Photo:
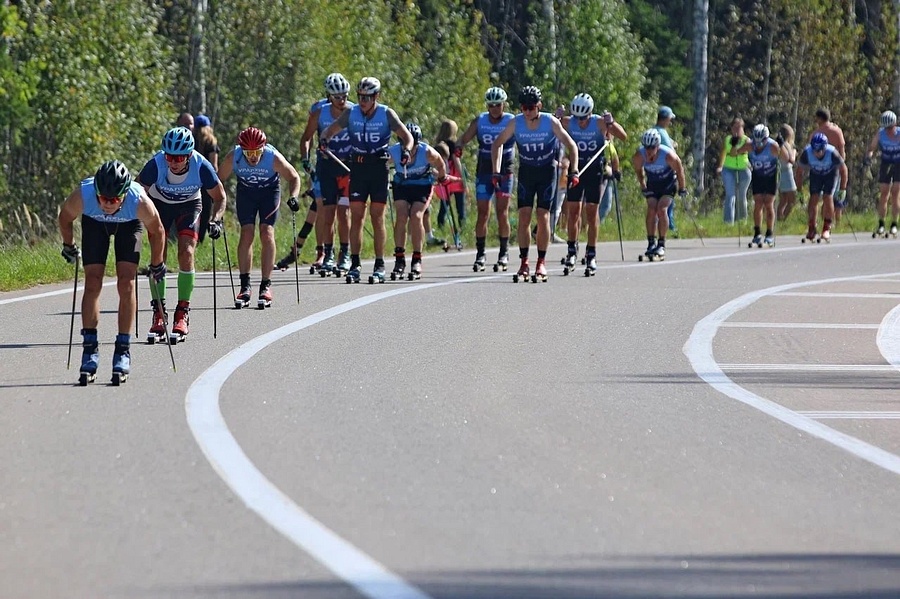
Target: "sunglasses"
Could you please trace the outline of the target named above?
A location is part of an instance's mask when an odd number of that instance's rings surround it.
[[[119,203],[124,200],[124,196],[114,196],[110,197],[98,194],[98,198],[101,203],[107,205],[115,205]]]
[[[534,110],[538,107],[535,105],[522,105],[521,107],[523,111],[529,111]]]
[[[586,116],[575,116],[575,119],[579,121],[583,121],[588,119],[589,117],[589,115],[584,115]]]
[[[332,100],[344,101],[347,99],[348,95],[346,94],[335,94],[331,95]]]
[[[488,103],[487,106],[489,108],[493,108],[502,107],[502,103]]]
[[[357,97],[359,102],[370,101],[374,101],[376,95],[372,94],[357,94]]]
[[[242,152],[247,158],[254,159],[261,157],[262,153],[263,153],[263,149],[255,149],[251,150],[242,148]]]
[[[173,154],[165,154],[165,159],[168,163],[172,163],[179,164],[184,162],[188,160],[189,156],[187,155],[171,155]]]

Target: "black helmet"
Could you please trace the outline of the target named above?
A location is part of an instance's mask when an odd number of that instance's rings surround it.
[[[535,86],[524,86],[520,92],[519,97],[519,103],[522,105],[534,105],[542,101],[542,94],[540,89]]]
[[[95,187],[97,194],[106,197],[118,197],[124,195],[132,183],[132,177],[126,166],[120,161],[114,160],[105,162],[100,166],[95,175],[94,180]]]

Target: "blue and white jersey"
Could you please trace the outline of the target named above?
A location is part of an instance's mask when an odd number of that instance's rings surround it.
[[[235,146],[233,154],[233,171],[242,187],[254,189],[279,189],[279,176],[275,169],[274,164],[276,156],[281,154],[270,144],[266,144],[259,162],[255,165],[251,164],[244,155],[241,146]]]
[[[600,117],[592,114],[587,120],[587,126],[583,128],[579,124],[585,121],[580,121],[573,117],[569,119],[567,131],[577,144],[579,155],[579,162],[587,163],[603,146],[606,140],[599,128]]]
[[[88,177],[81,182],[81,192],[83,204],[83,215],[100,222],[121,223],[133,221],[138,219],[138,208],[141,196],[142,188],[139,183],[133,181],[126,192],[124,200],[118,210],[112,214],[107,214],[102,211],[94,182],[94,177]]]
[[[506,127],[511,119],[516,118],[510,113],[504,112],[498,123],[492,123],[488,112],[483,112],[478,118],[476,127],[478,144],[478,158],[489,161],[491,160],[491,149],[494,141]],[[511,138],[503,145],[502,156],[502,161],[505,163],[511,160],[514,153],[515,139]]]
[[[833,145],[827,143],[824,154],[820,159],[816,157],[810,145],[805,148],[800,157],[799,164],[803,167],[808,168],[811,174],[820,175],[828,175],[834,173],[840,165],[844,162]]]
[[[400,185],[415,185],[430,186],[434,184],[434,179],[431,166],[427,159],[427,153],[430,146],[424,142],[419,142],[417,146],[416,154],[412,162],[406,165],[404,174],[404,167],[400,163],[403,145],[399,143],[391,145],[388,149],[389,154],[394,163],[396,171],[393,178],[394,183]]]
[[[540,111],[538,126],[534,129],[529,129],[524,114],[515,115],[515,129],[514,138],[520,153],[520,164],[528,166],[545,166],[553,163],[557,156],[559,146],[558,141],[552,128],[551,114]]]
[[[778,169],[778,157],[779,147],[775,140],[768,137],[760,148],[754,142],[749,153],[749,158],[751,166],[753,170],[753,175],[770,176],[775,176]]]
[[[881,157],[882,163],[891,164],[895,164],[900,163],[900,129],[895,129],[896,137],[890,137],[886,128],[880,128],[878,136],[878,145],[881,152]]]
[[[219,179],[215,170],[206,158],[194,150],[188,159],[189,165],[187,171],[181,174],[170,173],[166,162],[164,153],[160,151],[145,165],[138,177],[139,182],[148,187],[148,194],[151,199],[170,204],[184,203],[200,199],[200,188],[209,190],[219,185]]]
[[[352,152],[350,140],[350,133],[346,127],[331,137],[328,143],[328,149],[338,158],[343,160],[349,157]],[[331,113],[332,103],[326,100],[320,102],[319,109],[318,124],[317,128],[320,139],[323,131],[336,120]],[[351,109],[357,105],[347,101],[346,106]]]
[[[676,180],[676,175],[674,169],[668,164],[667,159],[672,150],[664,146],[660,146],[656,156],[652,162],[648,160],[646,148],[640,146],[639,151],[643,160],[643,169],[646,175],[648,185],[673,184]]]
[[[386,152],[390,139],[391,132],[387,114],[388,107],[384,105],[378,105],[370,118],[366,118],[359,106],[354,106],[350,111],[348,129],[350,136],[350,144],[352,153],[359,154],[378,154]]]

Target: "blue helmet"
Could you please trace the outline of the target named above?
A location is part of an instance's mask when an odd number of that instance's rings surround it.
[[[417,145],[421,141],[422,137],[422,131],[419,125],[412,122],[406,124],[407,131],[409,131],[413,139],[414,145]]]
[[[162,151],[171,155],[188,155],[193,152],[195,145],[194,138],[192,132],[185,127],[174,127],[166,132],[162,141]]]
[[[812,137],[810,141],[810,145],[813,150],[816,151],[824,150],[828,143],[827,137],[821,132],[816,132]]]

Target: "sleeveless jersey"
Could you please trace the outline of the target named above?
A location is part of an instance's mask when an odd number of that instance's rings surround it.
[[[155,197],[165,203],[174,204],[192,201],[200,198],[200,190],[203,186],[200,174],[200,168],[204,163],[209,164],[203,156],[194,150],[188,159],[189,165],[187,172],[179,175],[170,174],[163,152],[158,152],[154,157],[157,174],[157,179],[150,188],[151,197]],[[215,177],[215,172],[210,165],[210,169]],[[170,177],[176,181],[169,182]]]
[[[515,116],[515,129],[514,138],[520,153],[520,164],[530,166],[545,166],[551,164],[557,156],[558,148],[558,141],[553,131],[550,119],[551,115],[545,112],[540,112],[538,117],[539,121],[536,129],[529,129],[523,114]]]
[[[837,169],[838,165],[843,162],[840,158],[835,147],[830,144],[826,145],[825,153],[821,158],[816,158],[810,145],[806,147],[801,158],[801,164],[808,166],[811,174],[822,175],[829,175]]]
[[[81,182],[81,192],[83,203],[83,214],[99,222],[114,223],[130,222],[139,218],[137,214],[142,188],[138,182],[132,182],[118,211],[112,214],[107,214],[102,211],[94,183],[94,177],[88,177]]]
[[[350,135],[348,129],[344,128],[334,135],[328,142],[328,149],[337,157],[342,160],[348,158],[351,153]],[[313,105],[314,110],[318,105],[319,114],[318,119],[318,133],[320,137],[322,132],[336,120],[331,113],[332,103],[326,100],[321,100]],[[347,102],[346,106],[351,109],[357,105],[351,102]]]
[[[664,146],[660,146],[654,161],[650,162],[647,157],[646,147],[640,147],[639,151],[643,159],[643,169],[646,175],[648,185],[653,184],[670,184],[675,183],[676,179],[675,172],[667,162],[667,157],[673,150]]]
[[[778,145],[773,139],[768,138],[760,149],[753,143],[749,156],[750,163],[752,167],[754,175],[758,174],[764,176],[775,176],[778,169]]]
[[[573,117],[569,120],[567,129],[569,134],[575,141],[578,148],[579,156],[579,162],[585,164],[598,152],[605,142],[605,137],[599,129],[598,125],[600,118],[596,115],[591,115],[587,120],[587,126],[582,128],[579,121]]]
[[[498,123],[492,123],[488,112],[484,112],[478,117],[477,126],[478,152],[478,158],[490,161],[491,157],[491,147],[494,141],[514,117],[511,113],[504,113]],[[504,163],[512,159],[514,149],[515,139],[511,138],[503,145],[502,155],[502,159]]]
[[[279,176],[274,167],[275,156],[279,153],[271,144],[266,144],[259,162],[255,165],[251,165],[245,157],[241,146],[235,146],[233,154],[233,170],[240,185],[246,188],[259,189],[265,188],[270,189],[279,189]]]
[[[358,106],[354,106],[351,110],[349,118],[348,130],[350,137],[350,145],[352,153],[359,154],[380,154],[386,151],[389,143],[391,133],[387,115],[388,106],[378,105],[370,118],[366,118]]]
[[[900,163],[900,129],[895,129],[897,136],[893,138],[890,137],[886,129],[882,128],[879,132],[878,144],[881,152],[881,159],[883,163],[892,164],[896,164]]]
[[[399,143],[391,145],[388,149],[390,156],[394,163],[396,169],[393,179],[394,183],[398,185],[410,185],[431,186],[434,182],[431,166],[427,159],[427,151],[429,147],[425,142],[419,142],[414,160],[405,167],[405,177],[404,174],[404,167],[400,163],[403,145]]]

